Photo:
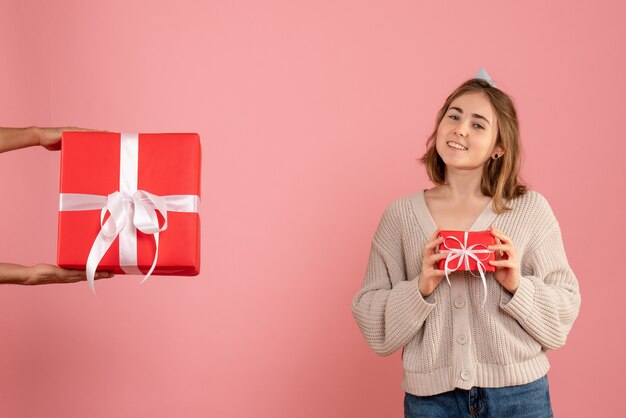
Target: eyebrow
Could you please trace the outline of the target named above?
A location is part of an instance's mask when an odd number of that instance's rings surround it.
[[[472,116],[484,120],[491,125],[490,121],[488,119],[481,115],[477,114],[472,114]],[[453,109],[458,111],[459,113],[463,114],[463,110],[461,108],[455,107],[451,107],[448,109]]]

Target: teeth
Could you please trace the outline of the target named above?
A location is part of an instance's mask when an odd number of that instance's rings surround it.
[[[454,148],[461,150],[467,150],[467,148],[462,146],[461,145],[450,141],[451,142],[447,142],[448,145]]]

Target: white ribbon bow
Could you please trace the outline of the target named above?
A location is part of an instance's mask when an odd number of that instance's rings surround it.
[[[147,192],[138,190],[132,196],[118,191],[108,195],[106,206],[101,209],[101,229],[96,238],[87,259],[86,270],[89,285],[93,289],[95,272],[99,263],[111,245],[120,233],[132,223],[138,230],[146,234],[153,234],[156,248],[152,266],[143,279],[142,283],[151,275],[157,264],[159,244],[159,233],[167,229],[167,205],[164,199],[160,197]],[[157,210],[165,220],[163,226],[159,227]],[[110,212],[109,218],[104,222],[106,211]]]
[[[484,274],[485,270],[485,265],[481,262],[487,259],[480,259],[476,254],[489,254],[494,252],[488,249],[484,244],[475,244],[468,247],[468,231],[464,231],[464,241],[462,242],[454,236],[446,236],[444,239],[443,244],[446,249],[450,251],[445,260],[444,269],[447,282],[451,286],[448,274],[449,273],[456,271],[465,263],[465,269],[469,271],[472,275],[477,276],[470,270],[470,266],[469,262],[470,258],[476,261],[477,266],[482,282],[484,290],[483,306],[486,303],[487,291],[486,279]],[[447,238],[458,242],[460,248],[450,248],[446,243]],[[457,266],[453,268],[449,268],[449,263],[458,258]],[[482,247],[485,249],[474,249],[478,247]]]

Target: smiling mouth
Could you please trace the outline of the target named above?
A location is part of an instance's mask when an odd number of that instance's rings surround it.
[[[459,150],[467,150],[468,148],[461,145],[457,143],[452,141],[448,141],[447,144],[449,146],[452,148]]]

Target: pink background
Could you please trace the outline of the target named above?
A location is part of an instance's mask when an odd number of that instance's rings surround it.
[[[0,126],[72,125],[117,131],[197,131],[203,142],[202,274],[194,278],[155,277],[141,286],[135,276],[97,282],[98,298],[89,292],[85,283],[34,287],[4,286],[0,289],[0,417],[402,417],[400,352],[382,359],[369,350],[352,319],[351,300],[361,285],[373,233],[384,208],[391,200],[429,186],[423,168],[415,164],[446,95],[483,65],[498,85],[513,96],[518,106],[525,152],[523,174],[532,187],[547,197],[561,224],[569,260],[580,281],[583,307],[565,348],[549,353],[551,394],[557,417],[621,416],[626,413],[621,397],[625,369],[626,282],[619,252],[626,229],[624,187],[626,65],[624,7],[621,1],[484,2],[356,1],[109,1],[103,2],[2,0],[0,11]],[[59,154],[38,147],[0,155],[0,256],[2,261],[29,264],[55,261]]]

